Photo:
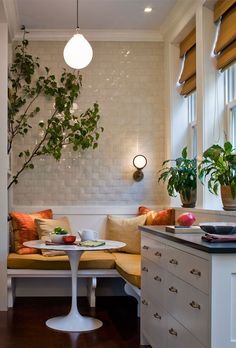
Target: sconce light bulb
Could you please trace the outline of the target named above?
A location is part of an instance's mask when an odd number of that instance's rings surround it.
[[[144,175],[142,171],[142,169],[146,166],[147,162],[147,160],[145,156],[141,155],[136,155],[133,160],[133,164],[137,170],[135,171],[133,175],[133,179],[137,182],[141,181],[143,179]]]
[[[133,162],[134,166],[138,169],[142,169],[146,166],[147,162],[147,160],[145,156],[141,155],[138,155],[134,157]]]

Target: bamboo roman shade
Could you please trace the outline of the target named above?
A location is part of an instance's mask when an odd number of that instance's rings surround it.
[[[196,30],[194,29],[180,44],[180,58],[184,58],[184,64],[183,66],[181,75],[178,82],[182,85],[181,86],[180,94],[184,96],[187,96],[196,90]]]
[[[214,20],[216,21],[221,20],[217,41],[213,52],[217,55],[217,67],[220,71],[224,69],[231,64],[236,61],[236,0],[220,0],[215,4],[214,15]]]

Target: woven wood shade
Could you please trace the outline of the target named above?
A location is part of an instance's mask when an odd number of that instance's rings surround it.
[[[220,70],[225,69],[229,65],[236,61],[236,53],[235,49],[236,35],[236,0],[223,0],[225,1],[219,0],[215,7],[215,18],[219,19],[220,16],[222,16],[221,19],[220,27],[218,36],[214,51],[217,56],[217,68]]]
[[[180,94],[180,95],[184,96],[188,96],[189,95],[196,90],[196,74],[194,75],[189,79],[185,82],[181,89]]]
[[[182,85],[181,87],[180,94],[184,96],[186,96],[190,94],[196,90],[196,30],[194,29],[180,44],[180,57],[184,59],[184,64],[181,75],[178,82]]]
[[[214,13],[214,20],[215,22],[228,10],[233,6],[236,2],[235,0],[220,0],[215,4]]]
[[[194,28],[180,44],[180,58],[184,58],[183,57],[186,53],[187,52],[196,44],[196,31]]]

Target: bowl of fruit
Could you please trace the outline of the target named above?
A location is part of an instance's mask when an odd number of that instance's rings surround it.
[[[69,236],[69,234],[67,230],[61,227],[56,227],[53,232],[54,233],[51,233],[50,237],[52,242],[58,244],[62,244],[63,242],[63,237],[68,236]]]
[[[69,244],[74,244],[74,243],[76,240],[76,236],[72,235],[66,235],[64,236],[63,237],[63,242],[66,244],[71,245]]]

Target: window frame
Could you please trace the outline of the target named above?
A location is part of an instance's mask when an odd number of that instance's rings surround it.
[[[226,111],[227,119],[226,117],[227,127],[227,132],[228,140],[232,143],[235,148],[236,146],[236,141],[234,141],[235,137],[234,132],[236,132],[236,123],[233,119],[233,114],[232,109],[234,109],[234,107],[236,111],[236,109],[236,99],[234,99],[226,105]]]
[[[235,63],[227,69],[225,70],[224,75],[224,83],[225,99],[226,121],[226,128],[227,140],[231,142],[235,148],[236,146],[236,142],[234,132],[236,132],[236,123],[233,119],[233,114],[232,109],[236,108],[236,63]]]
[[[196,90],[195,92],[188,96],[188,145],[188,149],[189,157],[192,158],[197,157],[197,119],[196,100],[197,96],[196,95]]]

